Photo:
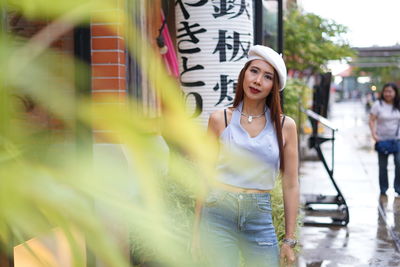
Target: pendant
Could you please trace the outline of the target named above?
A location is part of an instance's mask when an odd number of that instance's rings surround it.
[[[253,116],[249,116],[248,118],[248,122],[251,123],[253,119]]]

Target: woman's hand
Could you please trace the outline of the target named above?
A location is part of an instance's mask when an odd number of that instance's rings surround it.
[[[280,253],[280,258],[281,266],[294,266],[296,258],[294,249],[289,246],[288,244],[282,243]]]
[[[371,135],[375,142],[379,142],[378,137],[376,133],[376,124],[377,116],[373,114],[370,114],[369,121],[369,128],[370,126]]]
[[[379,139],[376,133],[374,133],[376,132],[372,133],[372,137],[375,142],[378,142],[379,140]]]
[[[200,235],[200,223],[201,211],[203,203],[202,199],[204,198],[202,197],[197,197],[196,199],[194,215],[195,215],[194,223],[193,228],[192,241],[190,249],[191,255],[194,261],[196,261],[200,260],[201,256],[201,252]]]

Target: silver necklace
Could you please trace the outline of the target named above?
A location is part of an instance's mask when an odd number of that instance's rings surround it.
[[[242,112],[241,111],[241,115],[247,117],[248,123],[251,123],[253,120],[253,118],[258,118],[264,116],[265,112],[264,110],[264,112],[258,115],[248,115]]]

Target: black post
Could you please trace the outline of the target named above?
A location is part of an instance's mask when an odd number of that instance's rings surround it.
[[[75,78],[76,98],[79,102],[83,98],[90,98],[91,94],[91,36],[90,25],[85,25],[74,28],[74,55],[78,63],[75,67]],[[78,117],[80,105],[78,101],[76,108],[76,141],[77,161],[83,155],[92,159],[92,130],[90,126],[83,123]],[[96,260],[94,254],[86,247],[87,266],[92,267],[96,266]]]
[[[283,0],[278,0],[278,51],[276,52],[284,54],[283,53],[284,49],[284,40],[283,17]]]
[[[260,44],[261,46],[262,42],[263,38],[262,39],[263,31],[263,9],[262,0],[256,0],[252,3],[254,3],[254,28],[254,44]]]
[[[76,95],[78,100],[84,97],[91,97],[91,71],[90,67],[91,61],[91,46],[90,39],[91,35],[90,30],[90,26],[82,26],[74,28],[74,53],[75,57],[78,61],[78,63],[75,67],[75,75]],[[76,141],[78,152],[79,153],[81,149],[85,150],[86,152],[91,150],[90,147],[92,144],[92,131],[87,125],[83,125],[77,118],[76,125]],[[76,107],[79,109],[79,106]]]

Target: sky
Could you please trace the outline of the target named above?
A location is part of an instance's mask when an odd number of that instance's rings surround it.
[[[400,0],[298,0],[299,5],[303,7],[304,11],[310,13],[314,13],[324,18],[332,19],[337,23],[347,26],[349,30],[346,36],[351,46],[356,47],[385,46],[392,46],[400,43]]]

